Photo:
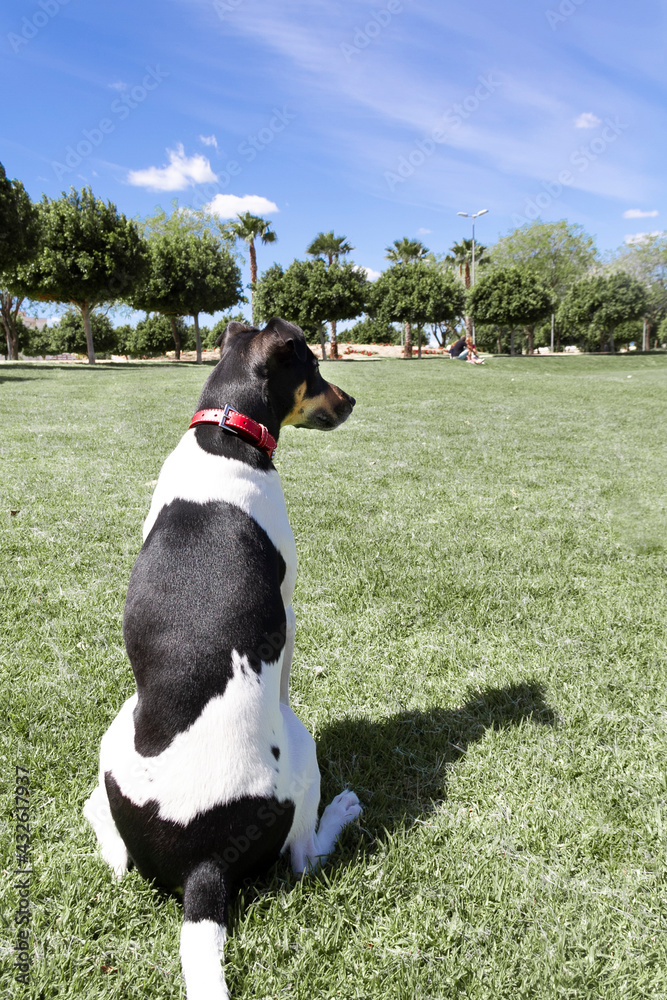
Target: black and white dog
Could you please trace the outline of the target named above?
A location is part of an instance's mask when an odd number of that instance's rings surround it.
[[[356,794],[345,790],[328,805],[317,825],[320,783],[314,740],[288,705],[288,682],[293,651],[295,622],[291,604],[296,574],[296,554],[280,480],[270,458],[283,425],[329,430],[338,427],[350,414],[356,400],[324,380],[299,328],[275,318],[263,330],[230,323],[221,346],[221,360],[206,382],[192,424],[163,466],[143,529],[144,543],[131,574],[124,616],[124,638],[138,687],[101,740],[99,783],[83,808],[107,861],[119,879],[132,861],[143,876],[183,895],[184,917],[179,951],[189,1000],[222,1000],[228,996],[220,961],[226,935],[227,907],[237,882],[266,868],[288,847],[294,872],[301,873],[324,860],[344,826],[362,812]]]

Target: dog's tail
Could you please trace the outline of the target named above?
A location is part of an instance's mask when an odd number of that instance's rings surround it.
[[[181,931],[180,956],[186,987],[187,1000],[228,1000],[229,996],[221,963],[226,936],[226,930],[229,889],[219,865],[210,860],[201,863],[188,874],[183,889],[184,920]]]

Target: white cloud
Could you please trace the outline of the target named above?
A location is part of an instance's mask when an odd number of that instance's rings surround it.
[[[213,133],[212,135],[208,136],[200,135],[199,138],[201,142],[207,146],[213,146],[217,151],[218,145],[216,137]]]
[[[601,119],[591,112],[586,112],[581,114],[576,118],[574,123],[576,128],[583,128],[587,129],[594,128],[601,124]]]
[[[277,205],[263,196],[255,195],[238,196],[229,194],[217,194],[205,208],[209,212],[222,218],[231,218],[243,212],[249,212],[256,215],[262,215],[275,213],[279,211]]]
[[[624,240],[626,244],[631,245],[641,243],[652,237],[663,235],[661,231],[653,231],[651,232],[643,232],[634,234],[626,235]]]
[[[202,155],[186,156],[182,144],[178,144],[176,150],[167,150],[169,161],[168,165],[161,167],[151,167],[143,170],[129,171],[127,178],[127,182],[135,186],[145,187],[151,190],[166,191],[178,191],[198,183],[213,182],[217,181],[217,175],[212,171],[209,160]]]
[[[116,81],[108,85],[110,89],[116,90],[120,92],[127,89],[127,84],[122,81]]]
[[[629,209],[623,213],[623,219],[642,218],[648,218],[657,217],[659,213],[658,210],[645,211],[638,209]]]
[[[432,230],[427,228],[420,227],[417,231],[417,235],[420,236],[427,235],[432,233]]]

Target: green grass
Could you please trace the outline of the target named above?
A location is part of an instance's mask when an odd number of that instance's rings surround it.
[[[665,661],[667,510],[665,476],[667,358],[492,359],[481,369],[440,359],[327,364],[325,373],[359,399],[354,416],[335,434],[284,431],[277,456],[299,554],[293,705],[316,736],[326,800],[349,783],[366,807],[322,873],[297,882],[282,861],[267,880],[247,885],[234,911],[225,967],[232,998],[469,998],[475,1000],[530,998],[667,999]],[[117,886],[99,857],[80,809],[95,780],[99,739],[133,685],[120,634],[124,595],[159,466],[188,425],[206,370],[154,364],[84,368],[9,364],[0,367],[2,608],[3,781],[11,793],[15,762],[30,766],[33,783],[33,961],[31,987],[12,985],[14,824],[8,796],[3,796],[3,974],[8,998],[183,998],[178,961],[179,905],[131,873]]]

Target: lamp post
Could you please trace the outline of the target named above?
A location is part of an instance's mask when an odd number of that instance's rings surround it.
[[[482,209],[477,212],[472,214],[461,212],[456,213],[458,216],[472,219],[472,263],[471,286],[474,286],[475,280],[475,221],[478,217],[488,213],[488,209]],[[473,344],[476,344],[476,340],[474,319],[473,318],[472,326],[473,340]]]

